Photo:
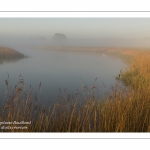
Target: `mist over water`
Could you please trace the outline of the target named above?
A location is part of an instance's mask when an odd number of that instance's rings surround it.
[[[0,89],[1,93],[0,94],[0,98],[3,99],[6,88],[4,81],[7,79],[7,71],[9,74],[9,86],[12,90],[18,82],[20,73],[23,76],[26,90],[29,91],[30,85],[33,89],[33,96],[36,91],[38,92],[39,85],[41,81],[42,86],[41,97],[43,102],[49,100],[55,102],[57,98],[60,91],[64,93],[65,88],[68,94],[74,94],[78,92],[81,93],[83,84],[88,87],[87,95],[93,85],[98,87],[99,91],[95,91],[98,96],[102,96],[105,89],[104,88],[103,83],[105,83],[107,88],[106,92],[110,92],[110,87],[115,84],[115,77],[121,69],[124,69],[126,65],[118,58],[107,56],[103,57],[103,53],[89,52],[76,52],[70,51],[70,52],[50,50],[45,51],[45,50],[29,48],[16,47],[15,49],[20,52],[25,53],[23,54],[27,55],[31,57],[14,62],[9,63],[9,62],[0,65],[1,76],[0,81],[1,84]],[[95,83],[96,77],[97,79]]]
[[[113,38],[107,39],[68,39],[70,38],[63,40],[54,40],[50,37],[7,37],[4,38],[0,38],[0,46],[15,48],[16,47],[30,47],[47,46],[61,46],[86,47],[115,47],[132,48],[150,48],[150,38],[140,39],[117,39]]]
[[[46,18],[0,18],[0,47],[9,47],[29,56],[28,58],[13,62],[0,64],[0,70],[1,74],[0,83],[0,92],[1,90],[0,98],[3,99],[5,91],[5,81],[7,78],[7,71],[10,75],[9,84],[12,88],[17,84],[20,73],[24,78],[26,90],[29,90],[30,85],[34,88],[34,92],[38,90],[40,82],[42,83],[42,100],[51,99],[52,101],[56,100],[59,93],[59,87],[63,92],[66,88],[68,93],[76,93],[78,88],[80,92],[82,89],[82,83],[86,84],[89,90],[94,84],[100,89],[98,93],[99,95],[103,95],[104,89],[102,82],[106,84],[107,92],[109,92],[111,86],[115,84],[115,76],[126,66],[119,58],[111,57],[99,52],[88,52],[86,51],[82,52],[54,50],[45,50],[41,47],[69,47],[84,47],[119,48],[150,48],[150,27],[149,29],[150,19],[136,19],[130,18],[126,19],[116,18]]]

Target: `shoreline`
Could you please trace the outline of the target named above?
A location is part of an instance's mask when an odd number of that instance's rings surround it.
[[[27,58],[27,56],[11,48],[5,47],[0,47],[0,63],[12,61],[18,60],[23,58]]]

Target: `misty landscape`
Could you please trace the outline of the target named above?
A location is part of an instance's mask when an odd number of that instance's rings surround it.
[[[0,70],[1,74],[0,79],[0,131],[3,132],[150,132],[150,96],[149,92],[150,84],[150,28],[149,30],[150,19],[146,18],[54,18],[0,18]]]

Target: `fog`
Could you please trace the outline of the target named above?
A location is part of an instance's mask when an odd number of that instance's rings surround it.
[[[54,46],[68,46],[101,47],[121,47],[146,48],[150,48],[150,18],[0,18],[0,46],[15,47],[20,47]]]
[[[108,39],[68,39],[70,38],[64,39],[54,39],[51,37],[48,38],[44,37],[6,37],[4,38],[0,38],[0,46],[15,48],[16,47],[31,47],[48,46],[63,46],[84,47],[116,47],[133,48],[150,48],[150,38],[140,39],[112,39],[114,38]]]

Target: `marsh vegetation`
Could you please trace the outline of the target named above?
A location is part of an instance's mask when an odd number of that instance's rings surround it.
[[[4,98],[4,103],[1,110],[0,117],[0,122],[9,122],[18,121],[16,122],[27,121],[32,123],[27,125],[27,129],[14,129],[15,124],[9,124],[9,126],[13,128],[5,129],[1,129],[1,132],[150,132],[150,95],[149,91],[150,87],[150,51],[139,51],[129,50],[120,51],[112,49],[106,52],[113,54],[116,54],[122,58],[128,61],[128,68],[125,70],[121,70],[116,79],[116,84],[112,86],[110,94],[108,95],[104,92],[103,98],[97,98],[94,93],[100,89],[94,83],[92,87],[88,87],[85,85],[82,86],[82,91],[74,94],[59,90],[58,97],[54,104],[49,101],[45,102],[45,104],[40,105],[41,99],[41,83],[40,83],[37,91],[33,93],[33,89],[26,90],[25,87],[24,78],[20,74],[19,80],[15,88],[11,89],[9,86],[9,73],[5,82],[6,86],[6,90]],[[86,92],[87,88],[91,91],[88,93]],[[105,89],[105,83],[104,86]]]
[[[15,61],[23,58],[28,57],[19,52],[13,49],[6,47],[0,47],[0,63],[7,62]]]

